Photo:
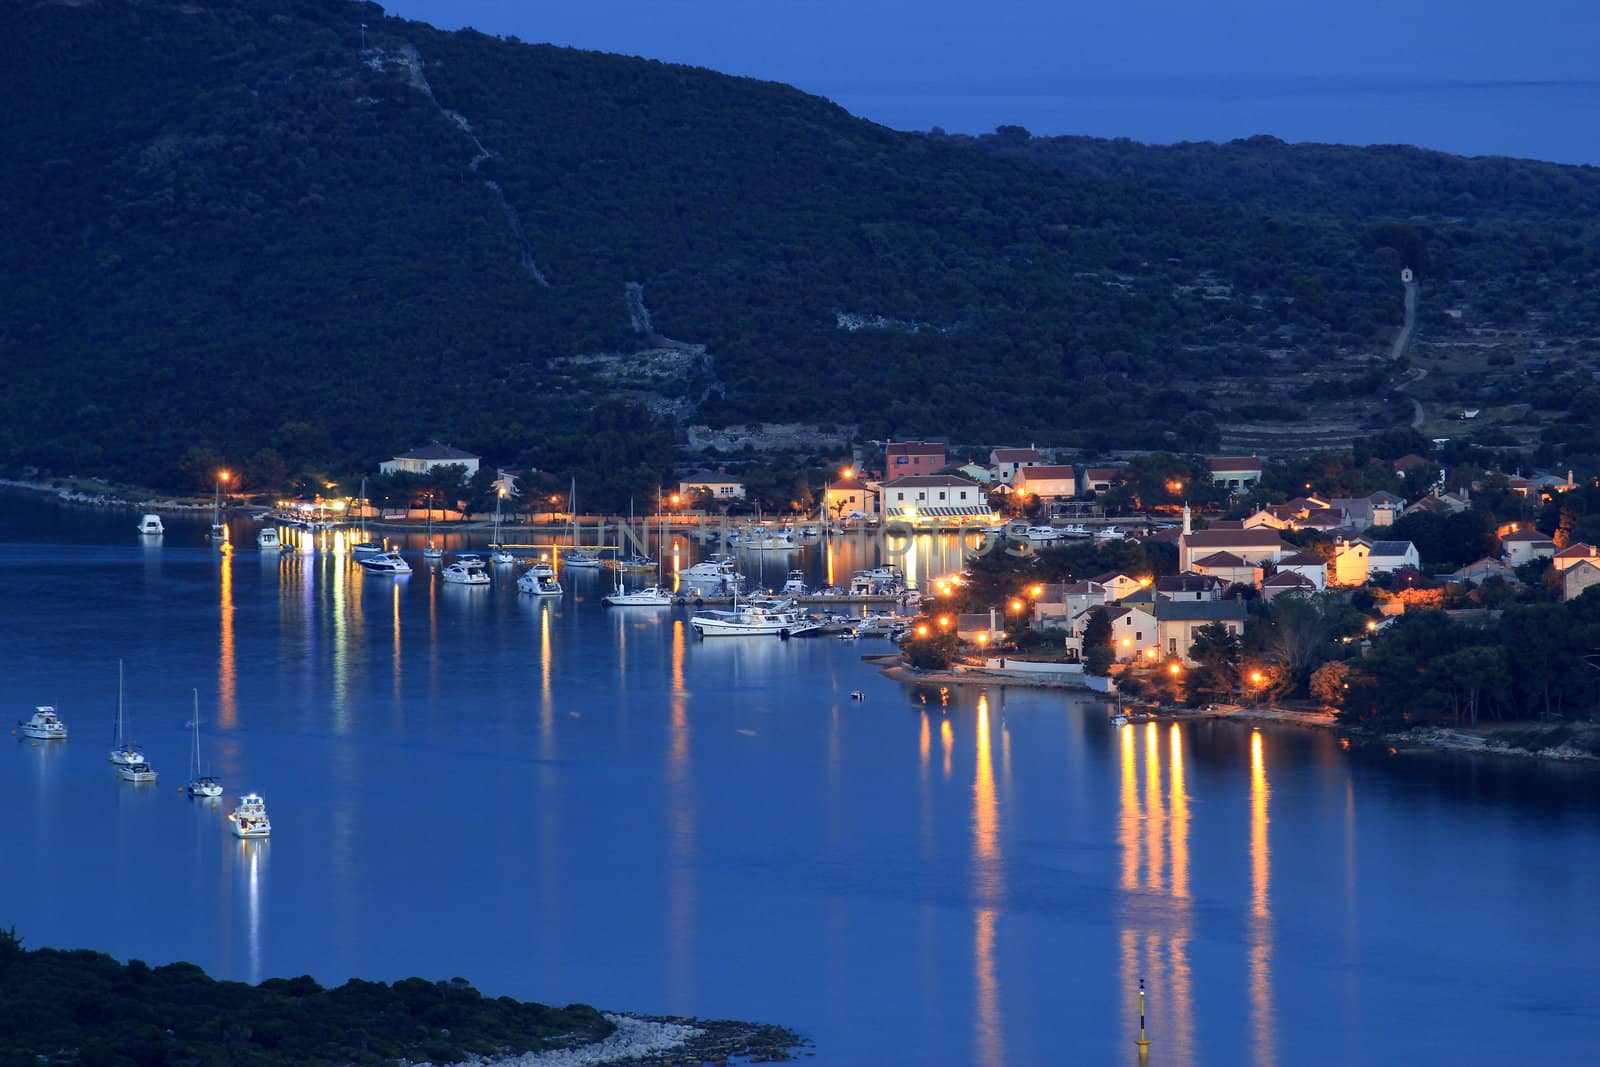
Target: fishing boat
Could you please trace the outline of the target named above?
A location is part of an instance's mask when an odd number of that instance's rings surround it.
[[[283,546],[278,528],[274,525],[263,526],[256,536],[256,543],[263,552],[272,552],[281,551]]]
[[[117,712],[114,727],[113,746],[109,758],[112,763],[120,766],[145,765],[145,757],[139,747],[127,740],[125,730],[124,695],[124,673],[123,662],[119,659],[119,678]]]
[[[368,573],[403,575],[411,573],[412,568],[396,549],[391,549],[379,554],[358,559],[357,561]]]
[[[137,527],[139,533],[144,536],[159,536],[164,534],[164,526],[159,514],[150,513],[143,515]]]
[[[518,578],[517,585],[519,592],[540,596],[559,596],[563,594],[563,589],[558,579],[551,575],[542,575],[533,570],[526,571]]]
[[[361,484],[359,505],[361,509],[360,524],[360,540],[352,545],[350,549],[352,556],[358,560],[368,557],[379,555],[384,551],[384,546],[380,543],[372,541],[368,535],[367,528],[367,497],[366,493],[367,481],[363,478]]]
[[[217,777],[204,775],[200,752],[199,727],[198,691],[194,689],[194,713],[191,725],[193,729],[190,765],[190,780],[186,788],[187,794],[193,798],[218,798],[223,792],[221,782]]]
[[[249,793],[242,795],[238,804],[229,817],[234,835],[242,839],[266,838],[270,836],[271,826],[262,798],[259,794]]]
[[[717,636],[777,636],[785,639],[819,630],[820,625],[792,602],[754,600],[730,611],[705,611],[691,617],[690,624],[702,638]]]
[[[39,740],[65,740],[68,732],[66,727],[59,718],[53,706],[37,706],[31,719],[18,721],[18,731],[22,736]]]
[[[485,586],[490,584],[490,575],[482,560],[475,556],[461,556],[443,568],[442,575],[443,580],[448,583],[476,586]]]

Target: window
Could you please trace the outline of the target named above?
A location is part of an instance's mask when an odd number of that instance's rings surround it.
[[[908,461],[908,457],[902,455],[895,457],[895,463],[898,465],[905,465]]]
[[[1135,632],[1135,640],[1142,642],[1142,632]]]
[[[940,491],[939,494],[938,499],[942,501],[946,499],[946,495],[945,491]]]

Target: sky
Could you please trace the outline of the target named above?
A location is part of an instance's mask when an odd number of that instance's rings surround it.
[[[450,29],[469,25],[487,33],[685,63],[788,83],[833,99],[855,113],[896,128],[983,132],[1009,122],[1046,134],[1077,133],[1163,142],[1271,134],[1290,140],[1420,144],[1468,154],[1507,154],[1600,165],[1600,0],[1142,0],[634,0],[583,0],[561,3],[508,0],[395,0],[388,11]]]

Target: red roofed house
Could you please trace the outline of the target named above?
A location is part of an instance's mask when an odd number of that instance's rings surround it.
[[[1262,568],[1231,552],[1219,551],[1193,560],[1190,568],[1197,573],[1214,577],[1224,582],[1255,587],[1261,584]]]
[[[1553,556],[1552,565],[1558,572],[1564,572],[1579,563],[1585,561],[1600,565],[1600,549],[1583,543],[1576,543],[1558,552]]]
[[[886,478],[894,478],[909,474],[932,474],[942,470],[947,466],[945,445],[932,442],[908,441],[904,442],[890,442],[885,447]]]
[[[1038,465],[1022,467],[1017,471],[1012,484],[1016,492],[1030,496],[1035,496],[1044,501],[1071,499],[1077,495],[1077,479],[1075,469],[1069,465]]]
[[[1031,448],[996,448],[990,452],[990,466],[995,470],[995,478],[1002,483],[1011,484],[1021,468],[1044,465],[1044,458],[1040,452]]]
[[[907,475],[882,482],[878,487],[880,504],[885,520],[913,525],[940,528],[954,528],[969,524],[989,524],[994,519],[984,490],[976,484],[965,479],[949,475]]]
[[[1327,564],[1321,557],[1311,553],[1302,552],[1279,559],[1277,566],[1279,573],[1287,572],[1296,573],[1310,582],[1318,592],[1325,590],[1327,582]]]
[[[1275,531],[1269,529],[1223,530],[1186,531],[1179,539],[1179,570],[1196,570],[1195,561],[1218,552],[1232,553],[1251,565],[1278,561],[1284,553],[1285,546]]]
[[[1306,576],[1294,571],[1281,571],[1264,580],[1261,588],[1262,598],[1269,602],[1278,596],[1289,594],[1314,595],[1320,591]]]
[[[1104,492],[1125,479],[1127,475],[1127,469],[1123,467],[1089,467],[1083,471],[1081,481],[1081,491],[1086,494]]]
[[[1556,546],[1550,537],[1534,529],[1513,531],[1500,538],[1502,554],[1508,563],[1514,567],[1538,558],[1552,558],[1556,553]]]
[[[1257,457],[1212,457],[1206,461],[1214,485],[1223,486],[1235,492],[1247,492],[1259,482],[1262,474],[1261,462]]]

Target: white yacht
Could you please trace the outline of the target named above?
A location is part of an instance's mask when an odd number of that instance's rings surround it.
[[[410,574],[412,569],[402,556],[398,550],[392,549],[385,552],[372,556],[357,559],[358,563],[366,570],[371,573],[379,573],[397,575]]]
[[[192,722],[193,729],[190,768],[190,780],[185,790],[190,797],[211,798],[219,797],[223,790],[219,779],[213,776],[204,775],[200,756],[198,692],[194,689],[194,716]]]
[[[475,556],[461,556],[443,568],[442,575],[444,581],[449,583],[476,586],[489,585],[491,580],[489,573],[482,560]]]
[[[701,637],[773,635],[786,638],[812,632],[821,626],[791,602],[755,601],[729,611],[706,611],[693,616],[689,623]]]
[[[119,659],[119,685],[117,711],[114,729],[113,747],[108,758],[112,763],[119,766],[145,765],[145,757],[138,747],[126,739],[123,690],[123,663]]]
[[[1063,538],[1063,534],[1055,528],[1048,526],[1031,526],[1027,528],[1026,535],[1028,541],[1035,544],[1051,544]]]
[[[117,777],[123,780],[136,783],[156,782],[158,773],[147,763],[142,761],[135,763],[118,763],[114,769]]]
[[[730,556],[722,553],[711,553],[702,561],[680,571],[680,577],[689,581],[704,582],[716,582],[738,577],[735,562]]]
[[[256,535],[256,543],[263,552],[280,551],[283,546],[278,528],[274,525],[266,525]]]
[[[517,583],[518,591],[538,596],[560,596],[564,592],[560,583],[554,576],[541,576],[534,570],[525,571],[518,579]]]
[[[144,515],[139,522],[137,527],[139,534],[147,536],[159,536],[164,534],[164,524],[158,514],[150,513]]]
[[[630,591],[617,590],[603,597],[603,603],[610,606],[671,606],[674,602],[673,596],[670,590],[659,586],[650,586],[641,589]]]
[[[797,569],[789,571],[784,585],[781,590],[783,596],[800,596],[807,595],[810,591],[804,580],[804,571]]]
[[[244,839],[269,837],[271,832],[271,825],[261,796],[254,793],[247,793],[241,797],[238,805],[228,817],[233,824],[232,830],[235,836]]]
[[[753,545],[763,551],[785,551],[796,550],[802,547],[794,538],[790,530],[785,529],[772,533],[763,534]]]
[[[624,570],[655,570],[659,565],[658,561],[646,554],[636,553],[628,556],[619,561],[618,566]]]
[[[546,557],[542,556],[532,564],[529,572],[537,578],[544,578],[553,579],[557,577],[556,567]]]
[[[18,721],[18,731],[22,736],[42,740],[66,740],[68,731],[57,715],[54,706],[38,706],[30,719]]]
[[[603,567],[603,561],[594,551],[580,548],[575,548],[567,551],[563,557],[564,565],[570,568],[595,569]]]
[[[497,565],[508,565],[515,563],[515,555],[502,545],[498,545],[491,552],[490,560]]]

